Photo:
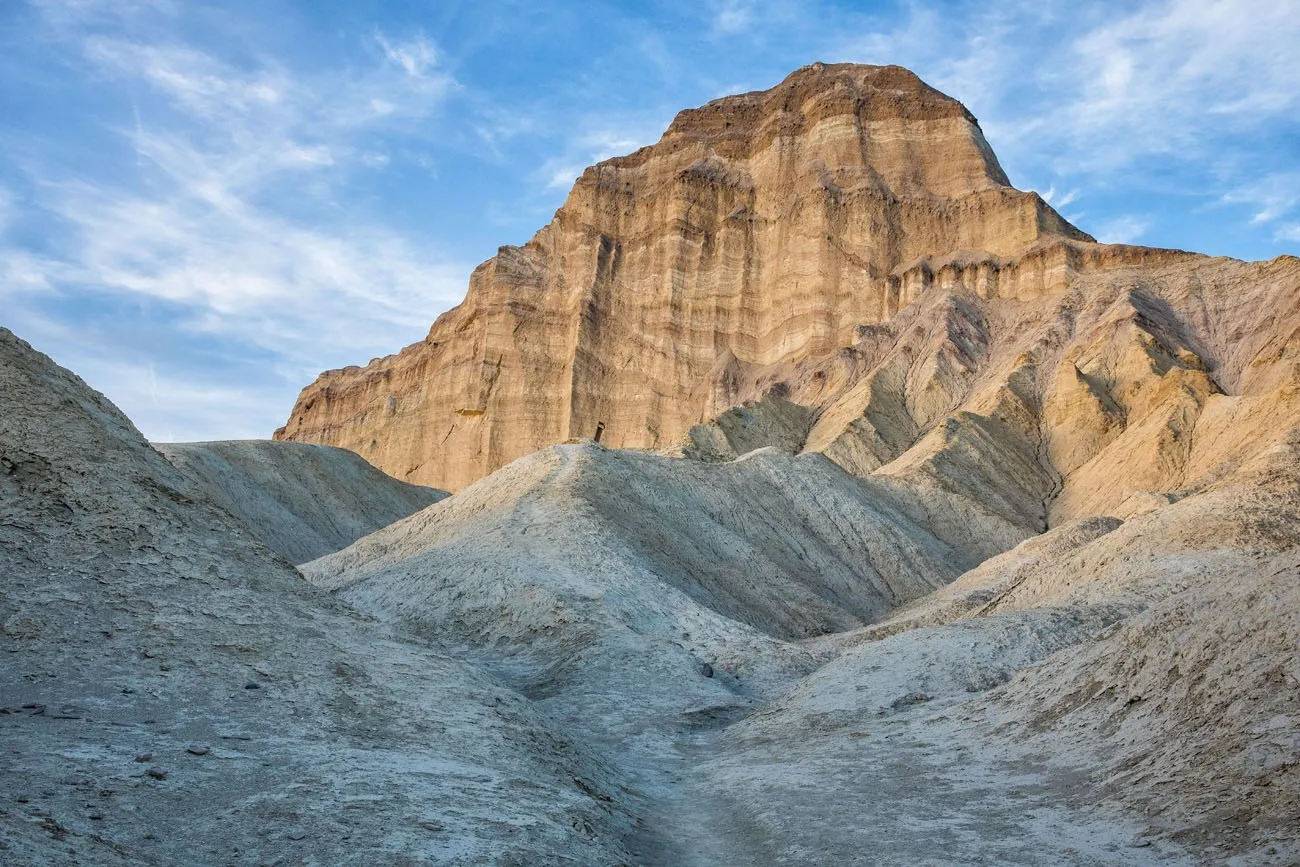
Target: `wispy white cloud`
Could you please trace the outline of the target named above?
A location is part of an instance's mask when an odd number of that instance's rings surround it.
[[[1041,194],[1044,200],[1059,210],[1066,207],[1075,201],[1082,192],[1078,189],[1072,189],[1067,192],[1062,193],[1057,191],[1054,185],[1045,192]]]
[[[264,68],[250,73],[240,72],[201,51],[179,44],[152,45],[106,37],[90,37],[84,41],[84,56],[106,69],[139,77],[188,112],[205,120],[216,121],[234,112],[246,114],[258,108],[275,106],[287,98],[292,85],[284,71]]]
[[[1300,223],[1290,223],[1279,226],[1274,236],[1275,240],[1300,243]]]
[[[405,39],[392,39],[377,30],[374,34],[374,40],[380,47],[388,60],[412,78],[426,78],[438,63],[438,53],[433,44],[421,31]]]
[[[577,178],[581,175],[588,163],[562,163],[552,160],[542,167],[540,174],[545,178],[547,190],[566,189],[573,185]]]
[[[99,73],[154,97],[148,108],[137,105],[129,126],[115,130],[135,150],[141,177],[85,176],[75,181],[34,157],[25,164],[42,211],[61,225],[61,236],[46,254],[0,244],[0,289],[11,299],[27,293],[21,317],[39,327],[39,310],[29,296],[75,294],[84,299],[136,298],[161,310],[173,330],[218,341],[232,358],[249,353],[274,360],[268,381],[224,385],[154,368],[144,377],[144,359],[113,364],[94,358],[97,384],[157,425],[150,435],[197,435],[203,424],[183,419],[204,405],[180,396],[199,394],[253,412],[269,433],[266,405],[237,398],[244,391],[279,395],[278,417],[289,409],[277,371],[298,387],[324,366],[395,348],[421,334],[434,316],[460,299],[470,267],[426,245],[412,245],[403,231],[339,206],[334,191],[349,180],[350,172],[383,168],[390,158],[369,145],[374,136],[409,120],[426,122],[457,84],[438,67],[435,46],[421,33],[406,39],[374,36],[374,64],[308,75],[268,59],[241,66],[168,35],[150,43],[85,31],[74,0],[44,6],[59,38]],[[143,397],[146,385],[171,395],[163,407],[152,407]],[[0,229],[10,199],[0,192]],[[110,14],[90,1],[85,10]]]
[[[1250,222],[1255,225],[1269,223],[1288,216],[1300,205],[1300,172],[1274,173],[1231,190],[1222,197],[1223,203],[1233,205],[1244,205],[1254,210]]]
[[[408,76],[418,79],[426,79],[434,69],[437,63],[437,52],[432,42],[421,32],[403,40],[392,39],[379,32],[375,32],[374,39],[381,48],[387,60],[403,70]]]
[[[344,156],[354,155],[353,140],[361,135],[383,131],[404,120],[428,118],[457,86],[451,75],[432,69],[435,56],[422,35],[406,43],[381,43],[381,63],[369,69],[327,73],[312,77],[296,74],[274,61],[264,60],[254,69],[239,68],[209,53],[183,44],[142,44],[117,38],[93,37],[84,40],[84,55],[108,74],[149,85],[191,121],[205,125],[201,149],[210,159],[223,158],[230,177],[252,180],[281,169],[315,165],[328,166]],[[137,127],[150,127],[149,118],[141,120],[137,112]],[[187,138],[198,143],[193,129],[186,129]]]
[[[17,296],[25,294],[48,294],[55,291],[56,281],[68,272],[64,264],[16,247],[0,246],[0,299],[11,305]]]
[[[1300,105],[1300,64],[1293,63],[1294,46],[1300,37],[1300,17],[1284,4],[1237,0],[1150,0],[1140,3],[1071,4],[1060,0],[1021,1],[951,9],[918,2],[907,3],[905,17],[847,41],[839,50],[853,60],[900,63],[916,70],[932,84],[964,100],[980,117],[986,130],[1006,151],[1055,152],[1062,164],[1109,170],[1147,156],[1173,154],[1201,160],[1227,122],[1239,127],[1274,120]]]
[[[1104,243],[1124,244],[1136,242],[1148,231],[1152,222],[1147,218],[1135,215],[1125,215],[1110,220],[1099,226],[1095,234],[1098,240]]]
[[[128,360],[101,353],[92,352],[56,359],[79,371],[92,387],[111,389],[113,400],[148,438],[155,442],[182,442],[212,438],[214,434],[227,439],[267,438],[270,433],[257,423],[271,414],[284,411],[286,399],[292,399],[283,386],[274,383],[242,381],[237,383],[216,380],[200,371],[188,371],[183,376],[158,367],[156,362],[143,359]]]
[[[462,293],[467,266],[411,249],[407,242],[378,228],[355,227],[346,236],[304,227],[255,207],[201,173],[172,176],[178,188],[172,196],[157,199],[69,184],[49,203],[74,229],[65,261],[32,263],[31,280],[95,287],[89,291],[129,293],[174,305],[180,328],[212,334],[284,355],[308,367],[320,362],[322,345],[339,354],[367,350],[390,343],[398,335],[414,336],[428,323],[431,314],[456,302]]]
[[[828,19],[835,19],[835,26],[844,26],[842,16],[830,14],[818,4],[809,3],[804,0],[707,0],[698,6],[707,35],[714,42],[737,41],[766,44],[790,44],[793,36],[810,27],[825,31]],[[821,58],[809,57],[803,62],[810,62]]]
[[[726,34],[733,34],[749,28],[753,22],[754,8],[755,4],[750,0],[722,0],[713,4],[713,26],[716,31]]]
[[[509,143],[515,142],[526,136],[534,135],[543,130],[544,125],[536,114],[529,110],[514,107],[510,109],[488,102],[481,102],[475,109],[475,116],[469,125],[478,140],[479,152],[484,158],[497,163],[505,162],[507,158],[504,149]]]
[[[1300,36],[1300,17],[1286,4],[1236,0],[1170,0],[1145,4],[1082,33],[1069,47],[1067,63],[1057,64],[1046,81],[1065,90],[1059,109],[1041,128],[1054,127],[1062,137],[1074,137],[1096,152],[1094,157],[1122,163],[1137,154],[1163,154],[1188,149],[1201,152],[1208,125],[1221,130],[1226,123],[1239,129],[1300,107],[1300,66],[1294,62],[1294,47]]]
[[[59,27],[84,26],[91,24],[131,22],[158,15],[175,15],[178,11],[177,0],[28,0],[29,4],[40,11],[44,19]]]

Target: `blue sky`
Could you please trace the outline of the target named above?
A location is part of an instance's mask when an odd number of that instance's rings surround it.
[[[765,88],[813,60],[903,64],[972,108],[1016,187],[1039,190],[1078,226],[1100,238],[1261,260],[1300,251],[1300,19],[1287,0],[1185,0],[1181,2],[788,2],[784,0],[696,0],[670,3],[321,0],[0,0],[0,321],[107,394],[154,440],[266,437],[286,417],[298,390],[322,369],[364,362],[421,338],[436,315],[462,299],[469,271],[503,244],[521,244],[549,219],[583,166],[655,141],[677,110],[729,93]]]

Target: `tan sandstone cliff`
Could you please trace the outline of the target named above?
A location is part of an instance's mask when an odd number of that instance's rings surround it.
[[[657,144],[587,169],[553,219],[525,247],[505,247],[473,273],[465,302],[439,318],[424,341],[365,366],[327,372],[305,389],[277,438],[344,446],[401,479],[455,490],[529,451],[573,437],[589,437],[604,423],[602,442],[617,447],[664,448],[683,442],[689,429],[738,402],[727,383],[743,371],[800,361],[856,343],[862,327],[884,322],[936,285],[959,281],[983,296],[1035,297],[1065,289],[1076,271],[1089,266],[1090,239],[1060,218],[1038,195],[1013,190],[970,112],[902,68],[813,64],[768,91],[729,97],[680,113]]]

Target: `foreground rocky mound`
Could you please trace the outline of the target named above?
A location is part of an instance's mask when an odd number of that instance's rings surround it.
[[[243,522],[246,529],[278,554],[295,564],[321,557],[446,497],[446,492],[405,483],[387,476],[350,451],[323,446],[265,441],[232,441],[224,442],[155,444],[155,448],[199,486],[203,496]]]
[[[642,823],[630,844],[642,864],[907,863],[1195,863],[1240,858],[1239,863],[1288,863],[1298,849],[1300,685],[1300,434],[1293,427],[1210,486],[1130,505],[1130,518],[1084,518],[1017,546],[946,585],[901,606],[869,625],[794,644],[788,639],[819,625],[812,619],[792,630],[783,606],[841,630],[850,598],[913,579],[948,574],[957,554],[892,505],[898,493],[872,479],[856,480],[823,458],[765,450],[729,464],[701,464],[577,445],[559,447],[514,463],[451,499],[305,567],[308,578],[387,621],[443,641],[521,689],[621,772]],[[825,509],[800,508],[804,493],[827,496]],[[842,579],[845,596],[826,597]]]
[[[821,457],[795,458],[771,449],[724,466],[710,466],[580,444],[554,447],[520,460],[452,498],[302,568],[309,580],[338,592],[347,601],[435,641],[450,644],[571,722],[587,741],[629,751],[642,739],[658,744],[691,715],[728,718],[753,709],[817,661],[790,640],[859,626],[956,578],[962,558],[892,506]]]
[[[799,459],[770,449],[723,466],[705,466],[655,456],[580,444],[554,447],[525,458],[447,501],[364,539],[340,554],[304,566],[307,575],[329,575],[323,582],[334,590],[364,581],[373,588],[375,572],[397,563],[412,574],[410,581],[438,578],[455,585],[467,605],[475,596],[468,591],[480,575],[498,581],[501,547],[515,539],[532,550],[533,568],[519,579],[535,585],[551,574],[564,591],[557,602],[587,621],[597,612],[579,613],[592,600],[609,616],[617,603],[626,621],[653,610],[668,592],[778,638],[798,638],[856,627],[952,581],[962,570],[962,559],[890,504],[887,492],[874,492],[817,455]],[[449,611],[456,626],[494,640],[526,616],[537,600],[506,599],[519,613]],[[392,594],[395,603],[415,611],[428,611],[408,581]],[[674,613],[660,628],[672,634],[681,616]],[[622,584],[615,603],[607,587],[616,579]],[[510,633],[512,645],[528,639],[525,633]]]
[[[1122,521],[1111,517],[1082,519],[1024,543],[872,626],[825,639],[844,652],[764,710],[727,731],[727,748],[703,769],[707,789],[732,793],[761,788],[763,799],[728,795],[736,809],[752,811],[761,833],[779,834],[791,850],[823,842],[803,787],[787,778],[791,766],[801,767],[801,779],[836,774],[840,799],[876,798],[889,805],[880,818],[924,822],[941,837],[953,835],[954,818],[927,802],[934,790],[973,785],[976,796],[955,814],[998,841],[980,849],[1014,863],[1040,863],[1054,859],[1030,851],[1036,834],[1061,832],[1060,805],[1075,804],[1113,824],[1091,841],[1070,840],[1067,863],[1133,863],[1179,859],[1179,849],[1197,863],[1288,864],[1300,854],[1300,763],[1300,438],[1293,426],[1285,441],[1253,457],[1241,470],[1198,492]],[[861,781],[843,775],[843,768],[898,760],[917,741],[925,747],[916,758],[929,784],[882,774]],[[893,833],[884,845],[851,828],[836,845],[875,846],[904,861],[908,835]],[[1007,808],[1007,771],[1041,781],[1040,802],[1022,791]],[[778,756],[770,747],[790,731],[814,732]],[[1118,840],[1114,830],[1137,819],[1135,835]]]
[[[798,863],[1289,864],[1300,854],[1297,720],[1300,698],[1300,437],[1293,419],[1211,483],[1128,498],[1126,516],[1076,519],[968,570],[973,555],[910,516],[954,501],[932,475],[857,478],[824,457],[764,449],[729,463],[694,462],[578,444],[543,451],[303,569],[328,595],[312,587],[147,445],[113,406],[8,333],[1,332],[0,644],[15,663],[0,672],[6,752],[0,771],[0,847],[18,863],[251,863],[374,856],[397,862],[692,865]]]
[[[366,854],[387,863],[619,863],[626,818],[606,798],[607,771],[585,759],[519,696],[460,662],[397,638],[316,590],[228,514],[194,493],[192,483],[156,452],[110,402],[0,328],[0,643],[5,661],[0,673],[0,862],[18,864],[334,863]]]

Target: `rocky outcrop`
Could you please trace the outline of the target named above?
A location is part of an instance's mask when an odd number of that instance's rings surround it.
[[[1049,527],[1092,515],[1131,515],[1139,496],[1164,496],[1201,489],[1282,439],[1300,410],[1296,395],[1295,336],[1300,328],[1300,261],[1290,256],[1258,264],[1184,254],[1097,246],[1094,267],[1077,270],[1067,292],[1011,302],[966,291],[931,291],[885,324],[863,330],[855,345],[792,365],[753,370],[733,379],[734,393],[748,419],[770,417],[769,404],[786,406],[782,418],[807,418],[807,436],[793,446],[790,429],[750,423],[744,446],[776,445],[797,452],[819,452],[860,478],[903,481],[901,497],[924,487],[956,497],[947,509],[912,516],[958,547],[985,558]],[[692,429],[681,454],[705,461],[735,458],[721,447],[735,410]],[[990,535],[991,523],[981,527],[978,539],[960,540],[961,520],[946,532],[942,526],[956,514],[974,513],[1002,521],[1003,530]]]
[[[1224,471],[1240,448],[1269,439],[1266,407],[1293,400],[1287,365],[1296,318],[1297,262],[1245,263],[1170,250],[1096,244],[1063,221],[1035,195],[1012,190],[968,111],[899,68],[813,65],[768,91],[727,98],[681,113],[657,144],[588,169],[553,220],[523,248],[506,248],[476,271],[465,302],[439,319],[425,341],[365,367],[330,372],[305,390],[280,438],[347,446],[397,477],[455,489],[536,448],[600,433],[603,445],[653,449],[706,461],[727,461],[764,446],[823,454],[856,476],[898,480],[903,501],[921,486],[952,506],[908,512],[977,562],[1055,524],[1116,510],[1135,492],[1185,489]],[[953,514],[980,513],[976,536]],[[1251,427],[1241,444],[1225,431]]]
[[[309,579],[350,596],[384,610],[413,613],[425,629],[440,635],[459,633],[486,644],[504,637],[515,647],[558,641],[581,646],[594,639],[592,623],[630,628],[672,639],[684,624],[717,614],[777,639],[792,639],[852,628],[952,580],[962,570],[963,560],[891,505],[887,493],[862,486],[821,456],[794,456],[769,448],[727,464],[706,464],[603,448],[588,443],[556,446],[530,455],[445,501],[303,568]],[[489,591],[482,583],[499,586],[501,553],[529,549],[535,566],[510,576],[505,594]],[[557,605],[576,631],[535,628],[530,624],[550,621]],[[454,586],[458,595],[452,605],[429,605]],[[727,631],[715,623],[703,633]]]
[[[972,115],[962,106],[901,68],[814,64],[767,91],[729,97],[680,113],[657,144],[587,169],[549,225],[523,247],[506,247],[474,272],[465,302],[439,318],[424,341],[364,367],[327,372],[303,391],[279,438],[344,446],[398,478],[455,490],[533,449],[603,430],[602,442],[617,447],[660,448],[678,445],[691,427],[739,402],[725,380],[743,370],[793,363],[854,344],[862,326],[883,322],[931,290],[961,288],[986,297],[1030,298],[1064,289],[1074,271],[1096,264],[1089,242],[1036,195],[1012,189]]]

